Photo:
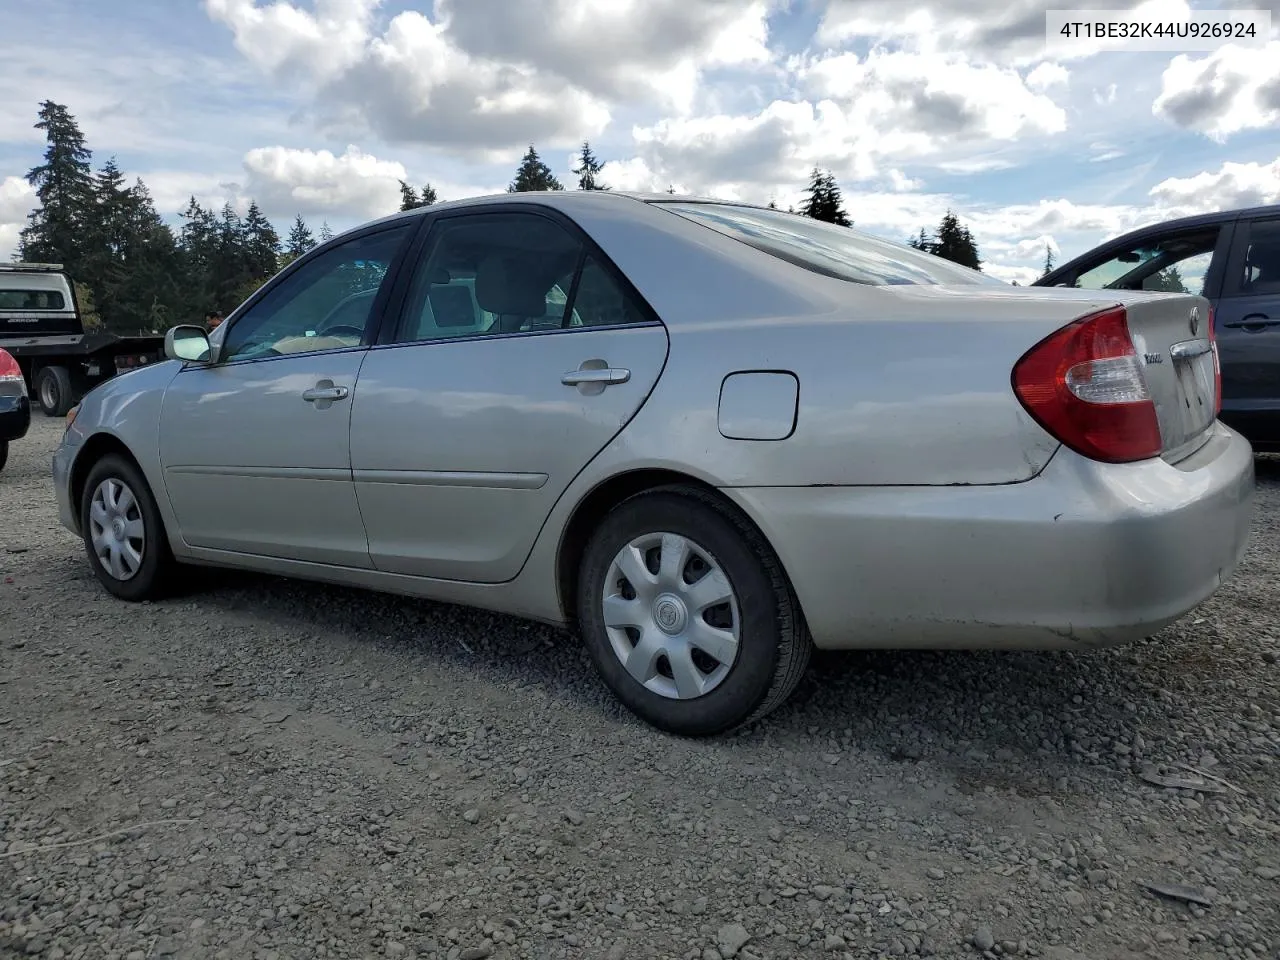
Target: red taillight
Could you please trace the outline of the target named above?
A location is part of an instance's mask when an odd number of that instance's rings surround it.
[[[0,381],[15,381],[22,386],[22,391],[25,396],[25,381],[20,366],[11,354],[0,348]]]
[[[1220,414],[1222,407],[1222,379],[1220,366],[1219,351],[1216,336],[1214,307],[1210,305],[1208,313],[1208,337],[1212,349],[1214,376],[1215,400],[1215,418]]]
[[[1026,353],[1013,367],[1013,389],[1030,414],[1054,437],[1078,453],[1095,460],[1116,463],[1136,461],[1158,456],[1163,447],[1155,405],[1148,391],[1145,378],[1128,330],[1126,309],[1117,306],[1082,318],[1051,334]]]

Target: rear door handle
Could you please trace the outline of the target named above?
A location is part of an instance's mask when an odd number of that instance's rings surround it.
[[[607,385],[624,383],[630,380],[630,370],[623,368],[605,368],[601,369],[580,369],[566,373],[561,377],[564,385],[574,386],[584,384],[603,384]]]
[[[322,387],[318,386],[304,391],[301,397],[308,402],[329,402],[344,399],[348,396],[349,392],[348,388],[344,386],[332,386]]]

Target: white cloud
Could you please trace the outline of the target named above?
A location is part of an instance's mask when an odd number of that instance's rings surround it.
[[[399,162],[381,160],[351,145],[340,156],[326,150],[316,151],[272,146],[250,150],[243,159],[247,177],[244,192],[255,198],[264,211],[295,211],[307,215],[326,213],[331,216],[373,217],[394,211],[398,205],[400,180],[408,177],[405,167]]]
[[[1069,83],[1069,71],[1058,63],[1046,61],[1039,64],[1026,75],[1026,84],[1029,89],[1036,91],[1046,91],[1056,86],[1064,86]]]
[[[35,191],[23,177],[9,176],[0,181],[0,260],[8,260],[17,249],[20,233],[26,224],[26,219],[36,202]]]
[[[411,10],[396,14],[379,33],[372,14],[379,0],[316,0],[314,12],[282,0],[264,6],[257,0],[205,0],[209,16],[231,28],[239,52],[266,74],[294,82],[309,98],[315,121],[344,137],[360,129],[391,143],[421,143],[504,156],[534,140],[552,149],[601,134],[611,119],[609,102],[649,99],[682,112],[692,108],[701,73],[711,66],[767,64],[767,4],[761,0],[615,0],[608,4],[583,5],[575,0],[464,0],[437,0],[433,17]]]
[[[1200,59],[1179,55],[1171,61],[1162,76],[1162,89],[1152,108],[1154,114],[1178,126],[1198,131],[1219,142],[1240,131],[1280,126],[1280,41],[1272,41],[1264,47],[1252,48],[1229,44]]]
[[[1022,137],[1058,133],[1066,128],[1066,113],[1045,95],[1031,91],[1015,70],[976,64],[954,57],[941,59],[905,52],[874,52],[864,60],[851,52],[831,55],[793,64],[797,83],[813,100],[775,100],[754,114],[725,114],[673,117],[633,129],[633,137],[648,168],[663,178],[674,172],[708,188],[733,189],[803,180],[814,165],[831,169],[841,180],[867,180],[877,175],[884,161],[917,161],[933,157],[953,163],[957,152],[985,144],[1015,141]]]
[[[1150,190],[1150,196],[1162,207],[1189,215],[1195,213],[1280,203],[1280,157],[1270,164],[1225,162],[1217,171],[1205,171],[1191,177],[1165,179]]]

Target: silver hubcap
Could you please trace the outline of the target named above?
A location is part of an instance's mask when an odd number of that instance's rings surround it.
[[[728,579],[712,555],[688,538],[672,533],[652,533],[636,539],[622,548],[612,562],[603,591],[603,617],[613,651],[632,678],[653,692],[672,699],[693,699],[718,687],[731,672],[738,654],[740,635],[738,603]]]
[[[55,387],[47,377],[41,385],[41,396],[44,406],[49,409],[53,409],[56,405]]]
[[[128,486],[119,479],[110,478],[101,482],[95,490],[90,503],[90,538],[96,555],[103,568],[116,580],[127,581],[136,575],[142,563],[145,546],[145,526],[138,501]]]

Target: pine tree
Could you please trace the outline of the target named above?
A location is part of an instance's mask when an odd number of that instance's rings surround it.
[[[327,220],[322,222],[319,235],[319,239],[321,243],[326,242],[333,238],[334,234],[332,230],[329,226]]]
[[[605,164],[597,159],[590,149],[589,142],[584,140],[579,157],[579,166],[573,169],[573,173],[579,177],[579,190],[606,190],[609,188],[599,183],[597,178]]]
[[[286,252],[292,259],[303,255],[315,246],[316,242],[310,230],[301,215],[297,214],[286,242]]]
[[[438,202],[437,190],[428,182],[422,189],[419,198],[419,206],[428,206],[433,205]]]
[[[85,234],[94,207],[94,182],[90,166],[92,154],[76,121],[64,105],[46,99],[41,104],[35,128],[45,132],[47,145],[43,163],[31,169],[26,176],[27,182],[35,188],[38,203],[20,237],[19,249],[21,258],[26,261],[63,263],[74,278],[78,276],[83,265]]]
[[[508,192],[524,192],[548,190],[563,190],[563,187],[546,164],[542,161],[532,143],[523,158],[514,179],[508,188]]]
[[[976,244],[969,229],[961,224],[953,212],[949,209],[941,220],[936,236],[930,243],[928,252],[974,270],[980,269],[981,262]]]
[[[1046,276],[1054,269],[1054,264],[1052,250],[1049,244],[1046,241],[1045,250],[1045,256],[1044,269],[1041,277]]]
[[[416,209],[420,204],[418,195],[415,189],[404,180],[400,180],[399,184],[401,196],[401,201],[400,212]]]
[[[931,243],[923,227],[918,235],[908,240],[908,245],[919,250],[929,252]]]
[[[264,281],[277,272],[280,246],[279,236],[273,226],[263,215],[256,202],[251,201],[247,211],[244,226],[248,272],[252,278]]]
[[[851,222],[844,210],[841,191],[833,175],[815,167],[812,172],[809,185],[806,189],[807,198],[799,211],[804,215],[819,220],[843,226],[851,226]]]
[[[773,210],[777,210],[778,208],[777,204],[775,199],[771,198],[768,204],[768,208]]]

